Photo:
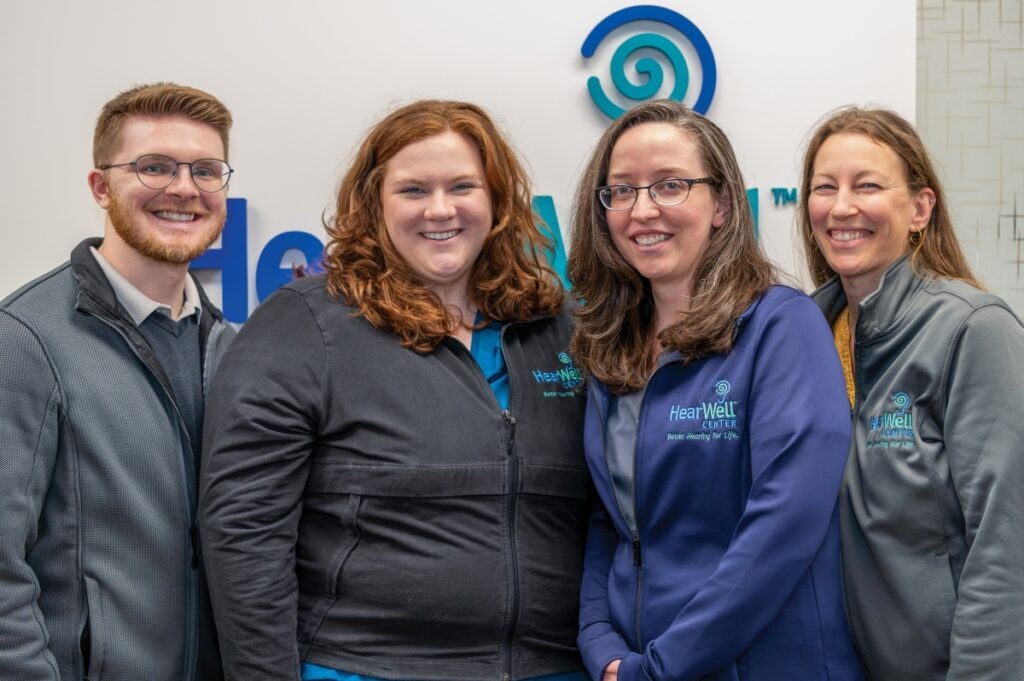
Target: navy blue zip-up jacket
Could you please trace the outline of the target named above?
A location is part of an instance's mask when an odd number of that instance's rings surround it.
[[[602,505],[591,522],[581,597],[581,627],[578,643],[589,671],[596,680],[610,661],[621,658],[619,681],[708,679],[753,681],[858,680],[862,675],[850,640],[842,602],[837,497],[849,446],[850,419],[840,366],[827,324],[810,299],[793,289],[775,285],[738,319],[733,351],[685,364],[679,357],[656,370],[645,389],[638,422],[633,481],[613,483],[605,456],[609,395],[596,381],[589,390],[585,427],[585,453]],[[622,509],[632,506],[635,526],[627,526]]]

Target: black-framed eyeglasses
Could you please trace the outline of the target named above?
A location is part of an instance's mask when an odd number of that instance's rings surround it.
[[[626,184],[619,184],[600,187],[596,190],[600,202],[606,209],[615,211],[630,210],[635,204],[640,190],[646,189],[654,202],[661,206],[673,206],[681,204],[687,200],[693,185],[700,184],[707,184],[717,189],[721,184],[710,176],[700,178],[669,178],[647,186],[634,186]]]
[[[150,189],[159,190],[165,189],[175,181],[180,165],[188,166],[191,179],[197,188],[204,192],[213,193],[221,190],[227,185],[233,170],[226,161],[213,158],[205,158],[190,162],[181,162],[162,154],[146,154],[131,162],[125,163],[99,165],[98,170],[105,170],[118,167],[131,167],[142,184]]]

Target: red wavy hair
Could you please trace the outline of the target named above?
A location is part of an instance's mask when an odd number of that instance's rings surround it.
[[[405,347],[423,353],[431,351],[462,322],[451,317],[436,294],[430,291],[396,251],[383,222],[381,187],[388,161],[408,144],[451,130],[467,136],[480,150],[495,221],[471,273],[468,293],[484,319],[481,323],[523,321],[540,314],[555,314],[562,306],[564,293],[555,273],[544,264],[543,251],[552,246],[539,230],[532,208],[529,181],[517,157],[487,114],[475,105],[458,101],[420,100],[396,110],[375,125],[360,146],[352,164],[340,184],[334,216],[325,223],[328,239],[323,262],[329,291],[353,306],[374,326],[394,333]]]

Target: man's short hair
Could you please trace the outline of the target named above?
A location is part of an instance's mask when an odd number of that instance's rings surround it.
[[[233,118],[223,103],[211,95],[201,90],[168,82],[159,83],[137,86],[122,92],[104,106],[96,122],[93,147],[93,162],[96,167],[112,162],[118,147],[120,133],[126,118],[133,115],[152,116],[163,116],[178,115],[209,125],[216,129],[222,140],[227,161],[229,134]]]

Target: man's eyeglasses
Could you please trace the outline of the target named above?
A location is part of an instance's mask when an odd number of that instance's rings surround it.
[[[180,165],[188,166],[191,178],[196,187],[203,192],[213,193],[221,190],[227,185],[233,170],[226,161],[212,158],[201,159],[191,162],[179,162],[167,156],[158,154],[146,154],[131,162],[127,163],[101,165],[97,169],[104,170],[119,167],[132,167],[142,184],[150,189],[159,190],[165,189],[175,181]]]
[[[596,191],[600,202],[606,209],[616,211],[630,210],[635,204],[640,190],[646,189],[654,202],[661,206],[673,206],[681,204],[687,200],[693,185],[698,184],[707,184],[717,189],[721,184],[712,178],[707,177],[693,179],[683,178],[671,178],[663,180],[648,186],[634,186],[626,184],[621,184],[599,187]]]

